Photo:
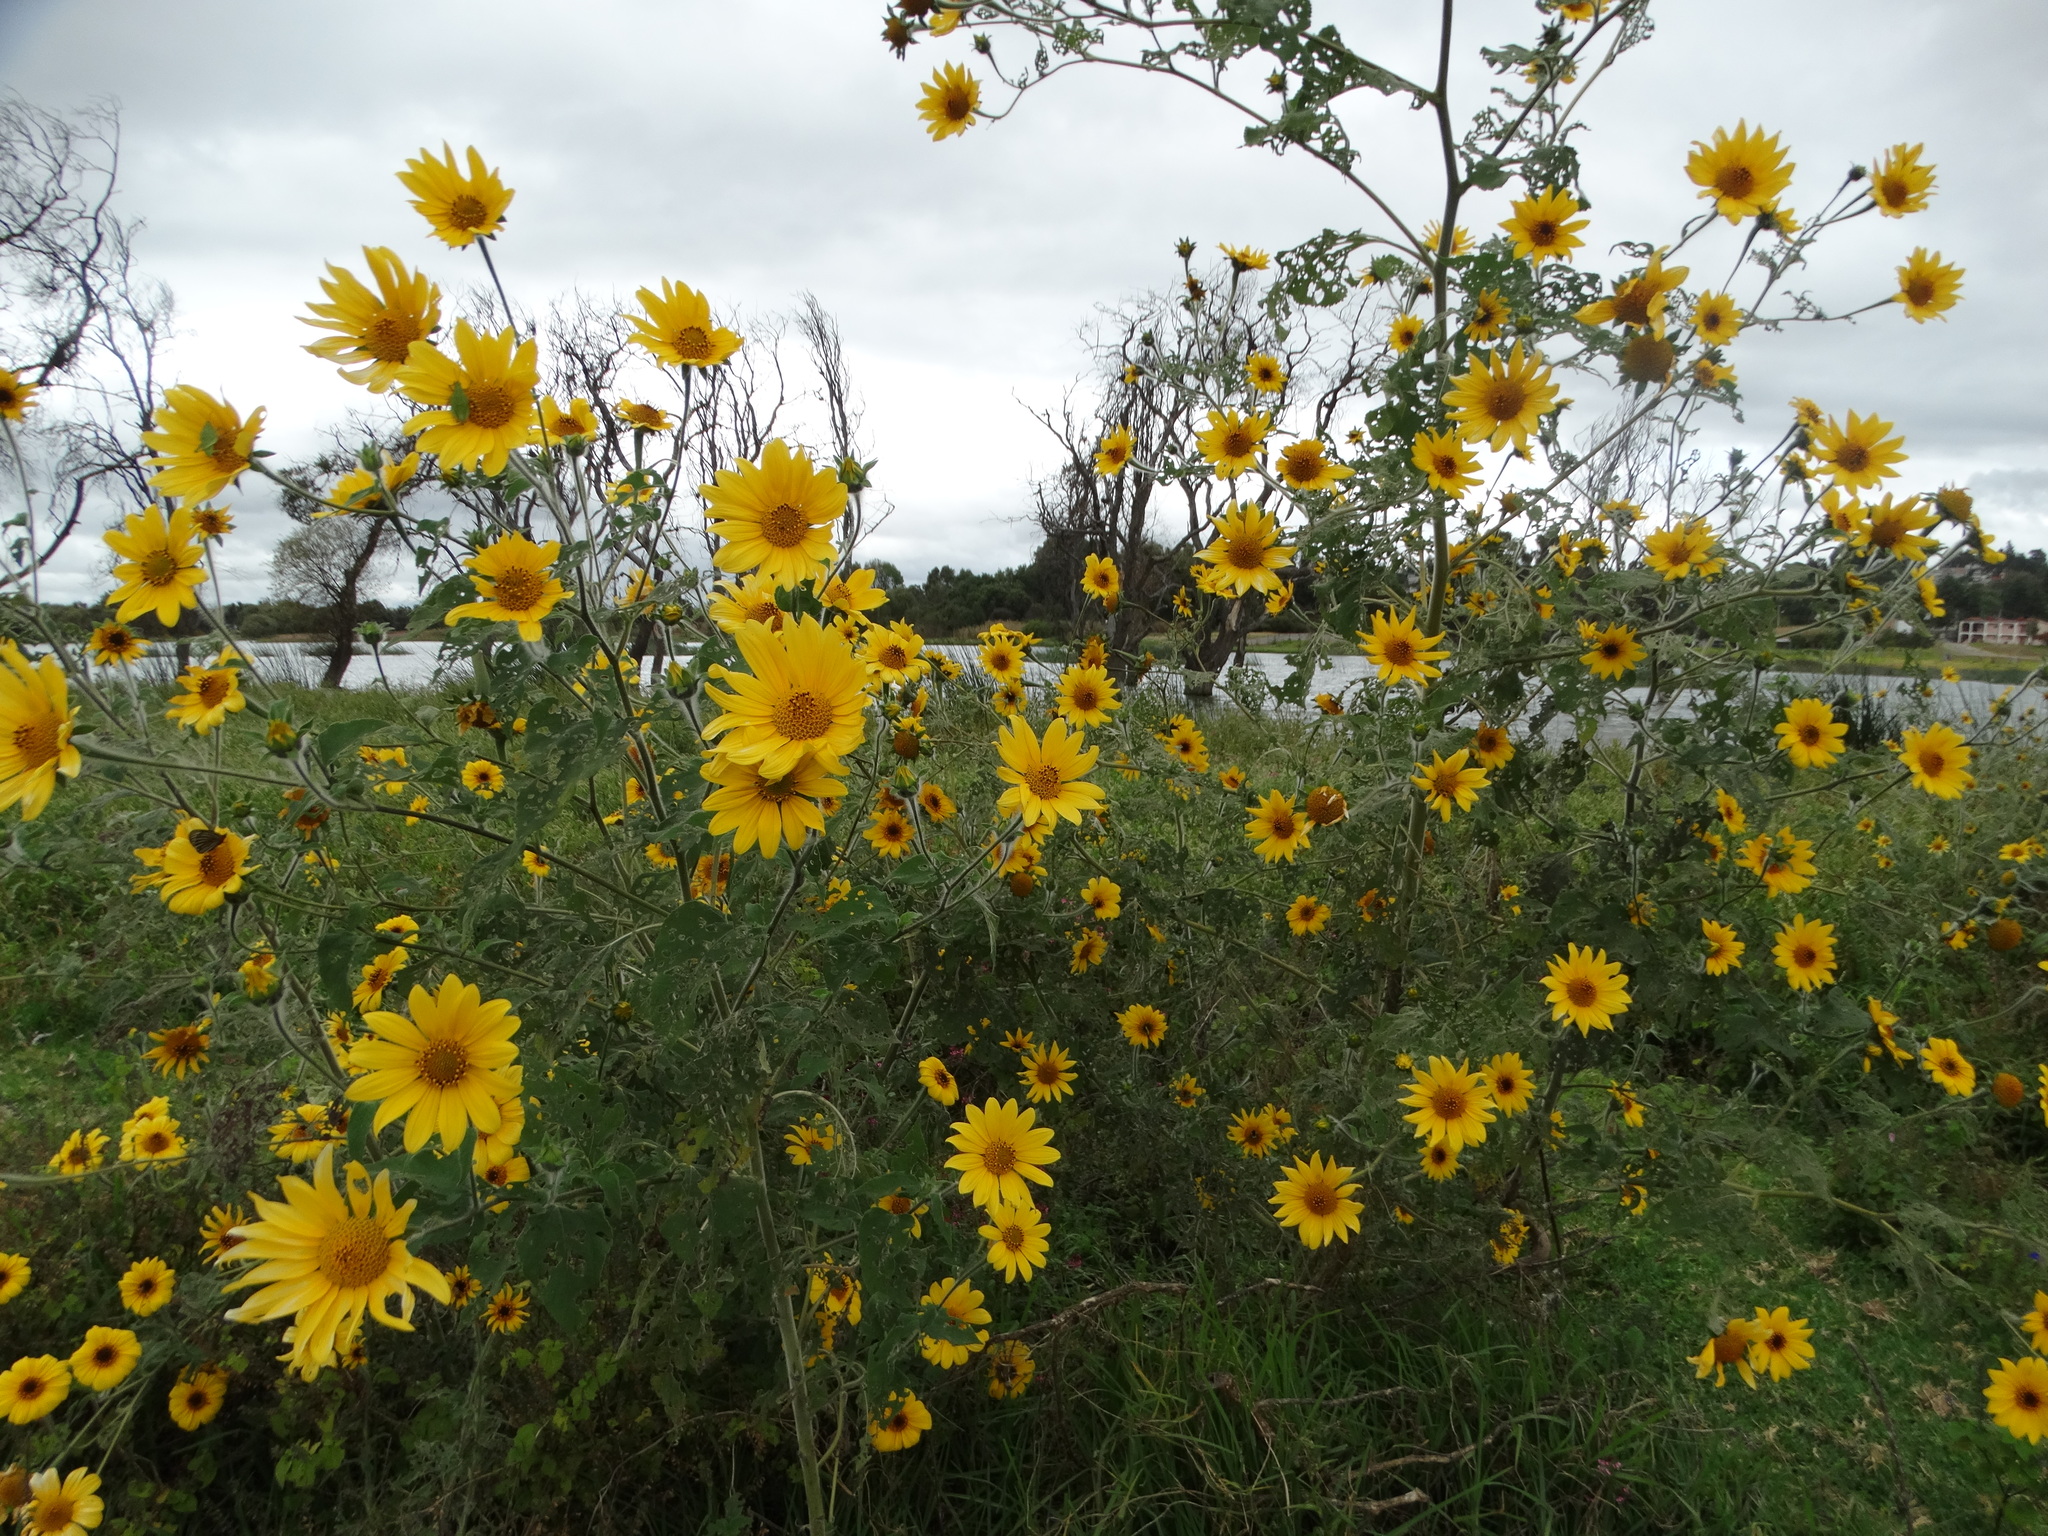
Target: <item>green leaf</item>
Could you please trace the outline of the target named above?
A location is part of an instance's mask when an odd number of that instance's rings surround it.
[[[389,733],[395,728],[392,721],[375,718],[360,718],[341,722],[323,729],[315,740],[314,751],[318,761],[331,766],[352,748],[369,737],[382,733]]]

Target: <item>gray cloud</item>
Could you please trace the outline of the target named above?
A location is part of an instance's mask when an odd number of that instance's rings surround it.
[[[475,280],[474,260],[427,241],[391,175],[420,144],[477,143],[519,191],[499,254],[511,285],[530,302],[575,285],[606,294],[672,275],[740,308],[777,309],[808,288],[841,318],[895,516],[875,547],[915,575],[935,561],[990,567],[1028,553],[1023,488],[1053,455],[1024,405],[1052,402],[1084,360],[1078,332],[1097,303],[1172,281],[1175,237],[1280,245],[1367,217],[1359,199],[1313,163],[1243,149],[1227,112],[1187,90],[1110,71],[1072,71],[1030,97],[1010,120],[934,146],[911,113],[921,78],[964,44],[922,45],[901,65],[877,41],[879,7],[837,1],[587,0],[581,5],[371,0],[344,8],[191,0],[173,27],[141,0],[19,0],[0,16],[0,76],[48,107],[113,96],[126,113],[128,206],[148,219],[142,258],[177,290],[185,323],[175,373],[271,411],[277,447],[300,451],[358,398],[302,347],[299,313],[325,260],[350,260],[361,243],[389,243],[451,285]],[[1770,436],[1790,395],[1885,415],[1905,430],[1920,475],[1990,485],[2048,463],[2038,360],[2048,348],[2048,314],[2031,293],[2048,212],[2041,178],[2017,174],[2020,148],[2048,137],[2048,97],[2032,87],[2044,24],[2033,0],[1932,7],[1912,0],[1729,0],[1665,5],[1656,37],[1597,86],[1586,109],[1596,241],[1667,237],[1697,205],[1681,168],[1690,142],[1742,116],[1782,132],[1799,162],[1794,204],[1815,207],[1847,167],[1896,141],[1925,142],[1942,175],[1934,209],[1907,221],[1865,219],[1824,248],[1810,275],[1814,294],[1843,309],[1891,291],[1891,268],[1921,244],[1969,267],[1966,301],[1947,322],[1915,327],[1890,310],[1846,326],[1747,334],[1735,347],[1752,425],[1726,424],[1729,442]],[[1373,99],[1352,115],[1367,174],[1421,210],[1434,161],[1423,116]],[[1354,36],[1375,38],[1394,67],[1424,72],[1430,36],[1414,9],[1353,0],[1318,8]],[[1533,8],[1490,0],[1464,7],[1456,96],[1470,107],[1486,87],[1476,47],[1530,35]],[[2037,496],[2010,501],[2015,539],[2048,539],[2048,511]],[[1464,222],[1481,231],[1505,213],[1505,192],[1473,205]],[[1733,241],[1701,243],[1695,279],[1733,254]],[[259,562],[243,555],[237,587],[260,586]]]

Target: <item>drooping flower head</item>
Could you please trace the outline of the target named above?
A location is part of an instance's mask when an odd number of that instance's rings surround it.
[[[802,756],[788,773],[774,778],[764,775],[759,764],[737,763],[721,755],[712,755],[700,766],[700,776],[718,787],[705,797],[704,807],[714,813],[708,829],[713,837],[734,833],[733,853],[743,853],[758,844],[763,858],[774,858],[785,841],[793,848],[800,848],[811,832],[823,832],[825,818],[819,802],[846,794],[845,781],[828,776],[811,755]]]

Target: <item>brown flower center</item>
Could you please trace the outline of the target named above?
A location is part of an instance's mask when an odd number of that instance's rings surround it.
[[[429,1043],[419,1056],[417,1069],[420,1077],[435,1088],[446,1089],[457,1083],[466,1075],[470,1064],[467,1050],[461,1043],[450,1039],[438,1039]]]
[[[1931,303],[1936,295],[1936,287],[1931,277],[1924,275],[1917,275],[1908,281],[1903,290],[1909,303],[1916,306],[1925,306]]]
[[[1448,799],[1455,798],[1460,786],[1460,775],[1458,771],[1446,768],[1433,775],[1432,784],[1432,792],[1435,797]]]
[[[1050,1058],[1039,1062],[1033,1070],[1037,1083],[1043,1086],[1056,1086],[1063,1080],[1062,1068]]]
[[[220,706],[227,697],[234,686],[235,680],[231,672],[216,671],[203,674],[195,689],[198,702],[209,710]]]
[[[1486,416],[1497,422],[1513,422],[1524,413],[1528,403],[1528,391],[1519,379],[1510,376],[1490,379],[1482,392],[1481,407]]]
[[[1248,431],[1240,427],[1231,429],[1225,433],[1221,441],[1221,456],[1227,459],[1232,459],[1248,457],[1255,451],[1256,442]]]
[[[700,361],[710,358],[712,347],[710,336],[702,327],[692,325],[682,327],[670,335],[669,342],[672,349],[682,358],[688,361]]]
[[[31,1374],[22,1379],[16,1384],[15,1393],[22,1402],[33,1402],[41,1397],[49,1384],[39,1376]]]
[[[1307,1191],[1303,1196],[1303,1204],[1313,1214],[1320,1217],[1326,1217],[1336,1209],[1336,1199],[1334,1191],[1326,1187],[1318,1186]]]
[[[468,410],[467,421],[469,425],[484,430],[493,430],[502,427],[512,419],[517,409],[518,399],[508,385],[498,382],[476,382],[467,385]]]
[[[514,566],[501,571],[493,580],[493,601],[503,608],[515,612],[526,612],[535,607],[542,595],[545,584],[540,572],[532,568]]]
[[[1297,828],[1296,820],[1290,812],[1282,811],[1274,814],[1269,823],[1270,835],[1277,840],[1287,840],[1295,836]]]
[[[967,92],[959,87],[947,92],[943,105],[943,111],[949,121],[960,122],[969,118],[973,111],[973,104]]]
[[[981,1155],[986,1172],[1000,1176],[1010,1174],[1016,1166],[1016,1149],[1007,1142],[996,1141],[985,1147]]]
[[[1526,226],[1526,235],[1530,244],[1538,249],[1552,245],[1557,239],[1559,230],[1556,222],[1548,219],[1540,219],[1532,222]]]
[[[1821,739],[1821,732],[1818,726],[1809,722],[1801,725],[1798,731],[1798,737],[1802,744],[1810,748],[1818,744]]]
[[[811,522],[802,510],[787,503],[781,503],[761,515],[758,525],[761,537],[776,549],[790,549],[802,544],[811,531]]]
[[[1747,201],[1756,184],[1756,178],[1752,169],[1746,165],[1736,164],[1724,167],[1716,173],[1714,184],[1717,191],[1723,197],[1738,201]]]
[[[1578,976],[1569,980],[1565,989],[1566,998],[1571,1005],[1580,1008],[1591,1008],[1598,998],[1598,989],[1589,978]]]
[[[1795,967],[1802,969],[1812,968],[1816,963],[1818,956],[1813,946],[1803,942],[1793,947],[1792,956]]]
[[[368,1217],[351,1216],[338,1223],[321,1242],[316,1253],[319,1272],[333,1285],[343,1290],[367,1287],[386,1273],[389,1263],[389,1240],[380,1222]]]
[[[28,720],[16,728],[13,734],[13,744],[26,768],[33,769],[56,758],[59,753],[60,723],[55,715],[47,715]]]
[[[175,556],[167,549],[158,549],[150,552],[137,562],[142,581],[150,586],[164,586],[172,584],[180,568]]]
[[[907,667],[911,659],[906,648],[901,643],[889,643],[880,648],[875,658],[878,664],[886,669],[900,671]]]
[[[1614,318],[1620,325],[1645,326],[1650,323],[1650,311],[1657,291],[1654,286],[1645,282],[1637,282],[1629,285],[1616,295],[1612,302]]]
[[[237,861],[230,846],[224,841],[201,854],[198,865],[199,878],[204,884],[217,887],[223,886],[237,874]]]
[[[2023,1386],[2014,1391],[2014,1405],[2025,1412],[2034,1412],[2040,1410],[2043,1405],[2042,1395],[2032,1387]]]
[[[1851,473],[1861,473],[1869,467],[1870,459],[1869,449],[1864,445],[1852,442],[1843,442],[1833,453],[1832,462],[1838,469]]]
[[[1023,774],[1025,788],[1033,795],[1042,800],[1056,799],[1059,795],[1064,781],[1059,769],[1047,764],[1041,764]]]
[[[791,741],[813,740],[824,735],[832,724],[832,712],[825,700],[806,690],[797,690],[778,701],[770,713],[770,724],[777,733]]]
[[[408,359],[410,342],[423,338],[423,330],[416,317],[386,309],[377,314],[358,338],[359,346],[380,363],[402,363]]]
[[[1441,1119],[1454,1120],[1463,1118],[1467,1112],[1465,1095],[1461,1091],[1441,1087],[1435,1093],[1431,1102],[1432,1111]]]
[[[449,201],[446,216],[451,226],[458,229],[475,230],[484,228],[488,219],[486,205],[477,197],[468,193],[460,193]]]

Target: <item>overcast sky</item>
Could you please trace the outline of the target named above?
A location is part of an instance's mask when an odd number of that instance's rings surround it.
[[[270,447],[301,450],[361,395],[303,348],[301,314],[327,259],[361,267],[360,245],[389,244],[452,289],[476,279],[475,257],[432,242],[392,175],[422,144],[476,144],[518,192],[496,256],[518,299],[536,304],[570,287],[622,296],[665,275],[709,291],[718,305],[771,311],[812,290],[841,322],[893,519],[870,550],[917,579],[935,562],[988,570],[1029,556],[1024,487],[1054,456],[1026,407],[1052,404],[1085,363],[1079,333],[1094,307],[1176,280],[1175,238],[1276,247],[1366,218],[1355,194],[1310,161],[1241,148],[1231,114],[1187,88],[1118,71],[1073,70],[1032,94],[1010,119],[934,145],[913,115],[920,83],[941,60],[971,57],[964,31],[899,63],[878,41],[881,6],[869,0],[358,1],[343,7],[265,1],[0,0],[0,82],[48,109],[112,99],[125,121],[124,208],[147,221],[140,260],[175,289],[182,323],[169,376],[271,410]],[[2048,228],[2048,181],[2034,167],[2048,134],[2048,5],[2023,0],[1658,0],[1658,35],[1597,87],[1585,112],[1596,265],[1614,239],[1667,240],[1697,204],[1682,169],[1690,142],[1744,116],[1783,134],[1798,163],[1792,205],[1816,207],[1847,168],[1897,141],[1924,141],[1941,177],[1932,210],[1902,221],[1865,219],[1824,245],[1809,275],[1814,295],[1840,310],[1892,291],[1892,268],[1921,244],[1968,268],[1964,302],[1948,321],[1915,326],[1889,308],[1848,327],[1745,334],[1733,349],[1755,431],[1727,422],[1729,441],[1774,436],[1791,394],[1892,418],[1907,435],[1913,489],[1969,482],[1992,529],[2025,547],[2048,543],[2048,310],[2037,292]],[[1348,118],[1369,175],[1424,214],[1433,154],[1422,115],[1362,96]],[[1411,77],[1427,78],[1434,9],[1405,0],[1351,0],[1317,9]],[[1477,0],[1460,8],[1461,112],[1484,90],[1476,49],[1533,36],[1530,5]],[[254,515],[234,542],[232,596],[261,595],[264,544],[278,520]],[[1506,191],[1481,200],[1463,221],[1482,234],[1505,213]],[[93,580],[80,560],[55,592],[83,597]]]

